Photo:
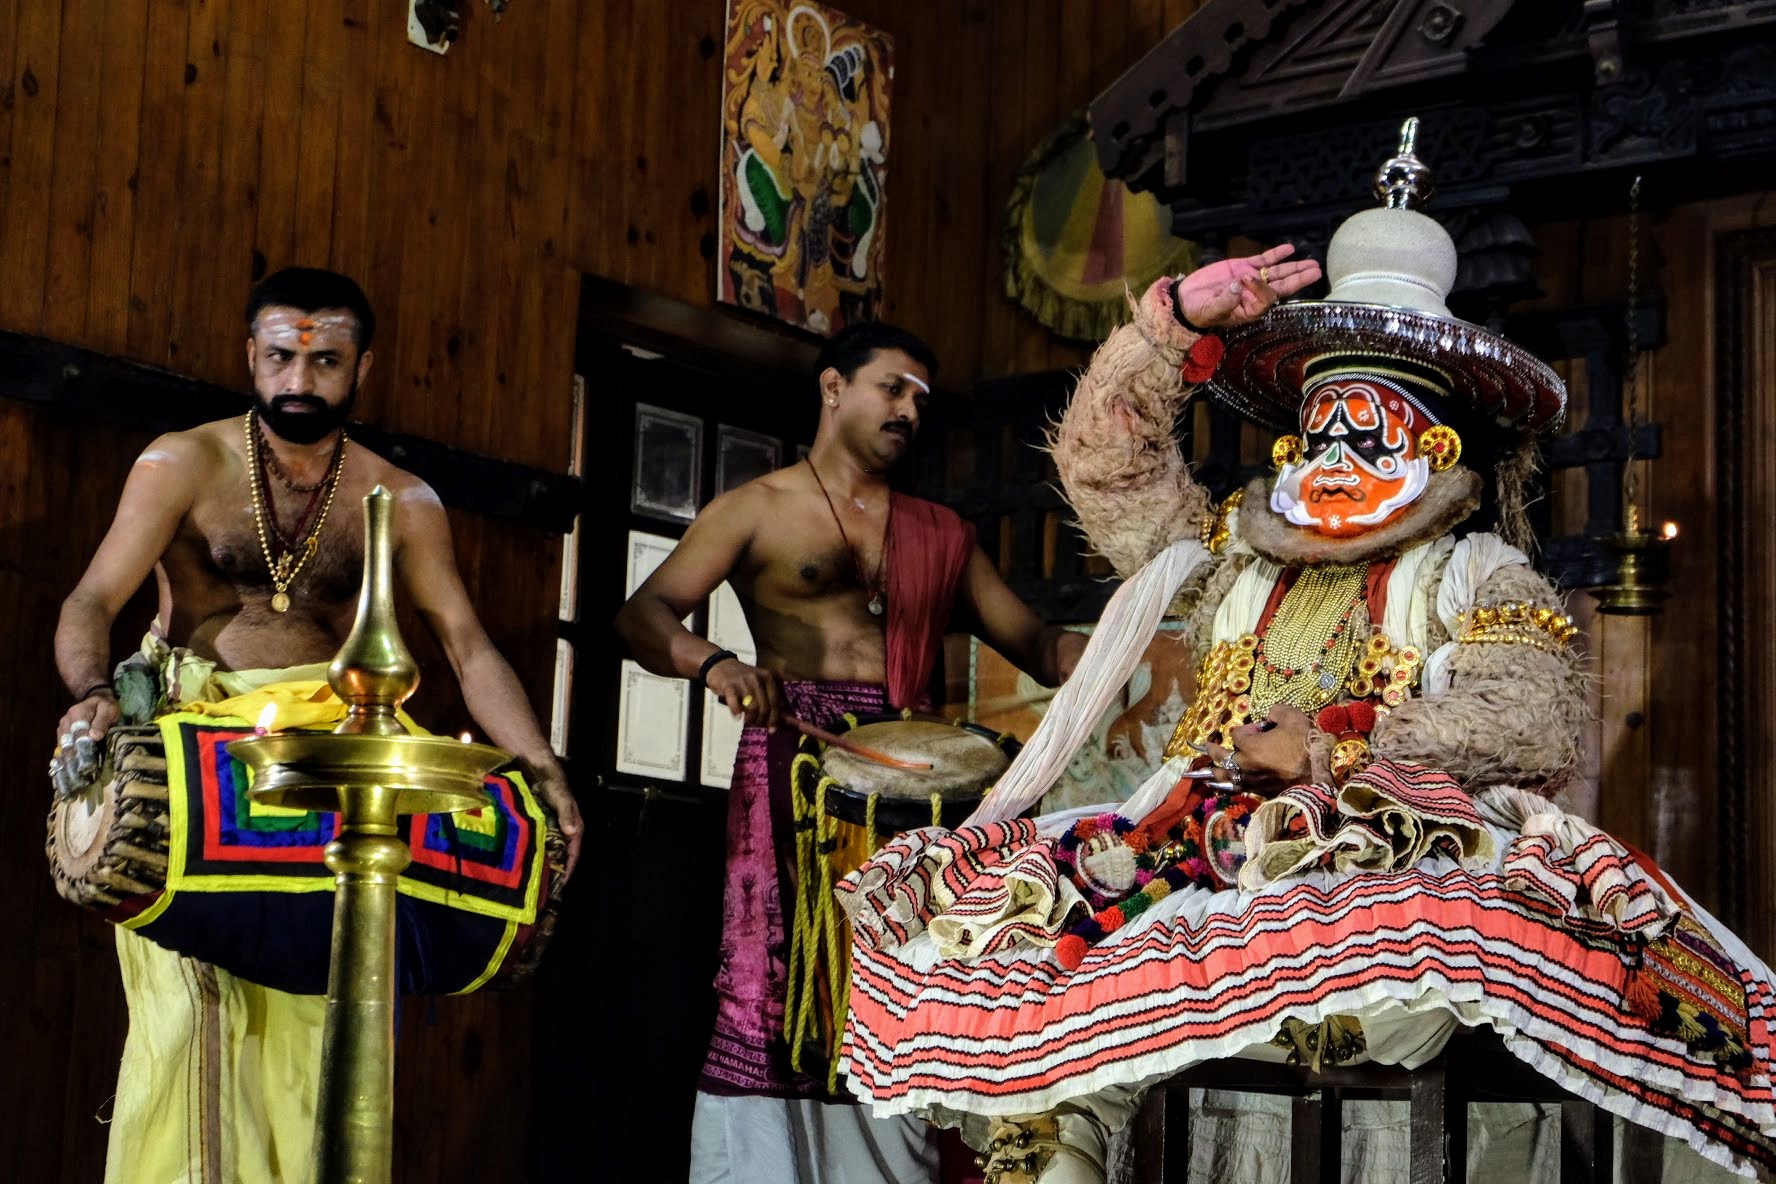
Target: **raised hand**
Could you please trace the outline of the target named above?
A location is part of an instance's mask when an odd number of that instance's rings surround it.
[[[1203,329],[1225,329],[1247,324],[1264,315],[1275,303],[1308,287],[1322,276],[1320,264],[1314,260],[1289,260],[1295,247],[1285,243],[1253,256],[1219,261],[1200,268],[1178,281],[1175,300],[1188,326]]]

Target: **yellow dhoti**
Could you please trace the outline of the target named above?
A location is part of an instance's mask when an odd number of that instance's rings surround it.
[[[307,1184],[314,1126],[326,998],[289,994],[258,986],[211,965],[177,954],[117,925],[116,942],[130,1015],[108,1144],[106,1184]]]

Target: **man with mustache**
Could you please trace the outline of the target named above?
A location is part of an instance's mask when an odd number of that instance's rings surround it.
[[[783,812],[797,736],[776,724],[783,714],[828,727],[846,713],[929,706],[928,686],[942,640],[953,619],[1048,686],[1066,679],[1083,648],[1083,636],[1044,624],[1010,591],[961,519],[941,506],[890,490],[889,471],[909,450],[932,396],[933,352],[912,333],[884,324],[849,325],[827,343],[815,365],[821,420],[808,458],[716,498],[701,512],[673,553],[627,602],[615,624],[638,663],[658,674],[700,680],[745,722],[730,797],[727,881],[717,1024],[698,1093],[693,1150],[693,1181],[911,1181],[933,1178],[935,1159],[925,1124],[911,1119],[872,1120],[860,1107],[826,1104],[825,1077],[792,1071],[783,1032],[786,965],[783,900],[794,891],[791,826]],[[737,592],[758,651],[751,665],[682,627],[682,620],[725,580]]]
[[[59,673],[76,701],[59,723],[62,760],[80,734],[97,740],[122,719],[135,723],[182,704],[227,698],[302,665],[330,662],[355,620],[365,549],[362,499],[379,484],[394,496],[394,563],[407,597],[441,640],[471,713],[492,742],[523,757],[539,775],[536,791],[556,812],[573,864],[582,837],[579,810],[516,676],[482,629],[458,574],[444,507],[425,482],[350,441],[344,426],[373,361],[374,312],[356,282],[330,271],[289,267],[262,280],[248,300],[246,355],[255,401],[247,414],[161,436],[135,461],[110,530],[63,609],[54,642]],[[118,926],[117,939],[133,1021],[120,1078],[111,1137],[109,1179],[144,1184],[197,1178],[242,1181],[301,1177],[312,1133],[322,998],[275,992],[162,948]],[[158,589],[158,614],[141,652],[113,671],[109,632],[119,611],[152,572]],[[224,1067],[193,1073],[185,1050],[213,1022],[221,1025]],[[185,1100],[201,1114],[221,1106],[223,1132],[188,1141]],[[222,1072],[232,1086],[216,1090]]]

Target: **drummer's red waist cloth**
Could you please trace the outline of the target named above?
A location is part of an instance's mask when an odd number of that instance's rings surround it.
[[[730,795],[721,956],[716,982],[719,1009],[699,1088],[714,1094],[761,1094],[785,1097],[824,1095],[824,1081],[791,1070],[783,1020],[788,954],[783,901],[794,897],[793,830],[790,769],[799,739],[791,729],[746,728],[740,738]],[[908,495],[895,494],[888,553],[887,669],[889,685],[836,681],[786,682],[786,711],[825,728],[848,714],[922,705],[949,618],[955,592],[973,548],[974,530],[950,510]]]

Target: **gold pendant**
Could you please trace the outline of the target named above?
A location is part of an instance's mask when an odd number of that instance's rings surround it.
[[[288,611],[291,606],[291,599],[287,592],[279,590],[275,593],[271,601],[271,605],[275,612],[284,613]]]

